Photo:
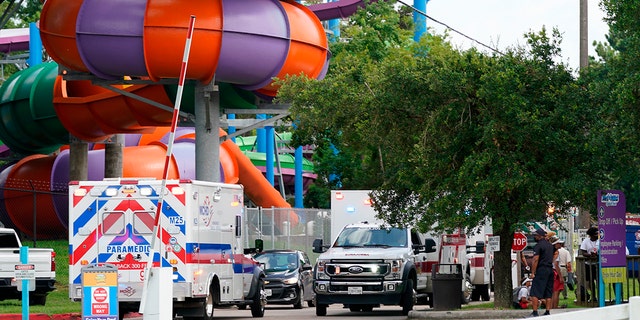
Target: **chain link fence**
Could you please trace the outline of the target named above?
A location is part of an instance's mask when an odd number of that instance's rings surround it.
[[[245,220],[243,234],[244,235],[245,247],[254,247],[255,239],[262,239],[264,243],[264,250],[275,249],[289,249],[305,251],[313,262],[317,258],[318,254],[312,252],[312,245],[314,240],[320,238],[326,243],[330,243],[331,229],[331,213],[329,209],[276,208],[246,208]]]
[[[0,226],[16,229],[25,243],[32,241],[32,246],[37,247],[37,240],[62,240],[68,238],[69,201],[68,184],[55,184],[45,181],[25,180],[0,177]],[[246,207],[245,212],[245,222],[243,226],[244,243],[246,247],[253,247],[256,239],[263,239],[265,249],[293,249],[305,251],[313,260],[318,255],[311,252],[314,239],[322,238],[325,243],[329,243],[331,234],[330,225],[331,214],[329,209],[277,208],[256,208]]]
[[[15,229],[26,244],[32,242],[31,246],[37,247],[37,240],[54,240],[67,239],[68,213],[68,184],[57,184],[46,181],[15,179],[0,176],[0,226]]]

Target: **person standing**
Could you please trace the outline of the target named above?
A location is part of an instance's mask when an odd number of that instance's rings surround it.
[[[598,227],[591,227],[586,231],[588,237],[583,240],[579,250],[580,254],[586,258],[585,263],[585,277],[588,285],[585,289],[591,290],[591,297],[593,297],[592,301],[597,301],[596,291],[598,279],[598,258],[599,246]]]
[[[560,246],[558,250],[559,256],[559,263],[561,272],[564,282],[564,287],[562,293],[564,299],[567,299],[567,286],[569,283],[573,283],[573,279],[572,260],[571,253],[566,249],[564,240],[559,240]]]
[[[544,315],[549,315],[552,304],[552,298],[554,281],[553,274],[553,259],[554,249],[552,245],[546,238],[546,232],[542,229],[537,229],[533,235],[537,243],[534,248],[534,253],[533,262],[531,268],[531,277],[533,280],[530,293],[533,311],[529,317],[535,317],[539,316],[538,310],[539,304],[541,299],[545,301],[545,311]]]
[[[551,241],[554,248],[553,264],[554,284],[552,298],[552,308],[559,308],[559,300],[560,292],[562,292],[564,288],[565,282],[564,284],[564,279],[561,274],[560,260],[559,255],[559,250],[561,246],[560,240],[556,237],[553,237]]]

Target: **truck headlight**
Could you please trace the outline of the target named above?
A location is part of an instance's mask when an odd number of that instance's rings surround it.
[[[391,263],[391,273],[399,273],[401,272],[402,264],[402,260],[392,260]]]
[[[323,260],[318,260],[317,263],[315,273],[316,271],[316,275],[317,279],[329,279],[329,276],[325,273],[327,261]]]
[[[296,277],[292,277],[290,278],[284,279],[283,282],[285,284],[290,284],[288,285],[295,284],[299,281],[298,280]]]
[[[388,262],[390,263],[390,271],[385,277],[385,278],[390,279],[401,279],[402,277],[403,261],[401,260],[392,260]]]

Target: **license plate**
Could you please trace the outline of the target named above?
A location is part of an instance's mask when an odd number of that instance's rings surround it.
[[[272,289],[265,289],[265,293],[267,296],[271,296],[272,294]]]
[[[348,287],[348,294],[362,294],[363,292],[362,287]]]

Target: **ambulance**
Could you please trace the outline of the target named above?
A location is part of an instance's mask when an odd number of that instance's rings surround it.
[[[109,264],[118,267],[118,304],[120,317],[130,311],[137,311],[143,294],[145,269],[151,252],[154,252],[153,267],[167,267],[172,269],[173,303],[173,313],[184,318],[212,319],[214,308],[235,305],[241,307],[250,306],[253,317],[263,317],[266,300],[264,288],[264,273],[258,264],[249,254],[260,250],[261,241],[256,241],[258,248],[244,248],[241,234],[244,216],[243,187],[238,185],[189,180],[167,180],[162,191],[162,180],[139,178],[114,178],[101,181],[71,181],[69,187],[69,299],[76,301],[82,300],[82,270],[84,266]],[[156,211],[160,200],[162,211],[158,220],[158,238],[152,240]]]

